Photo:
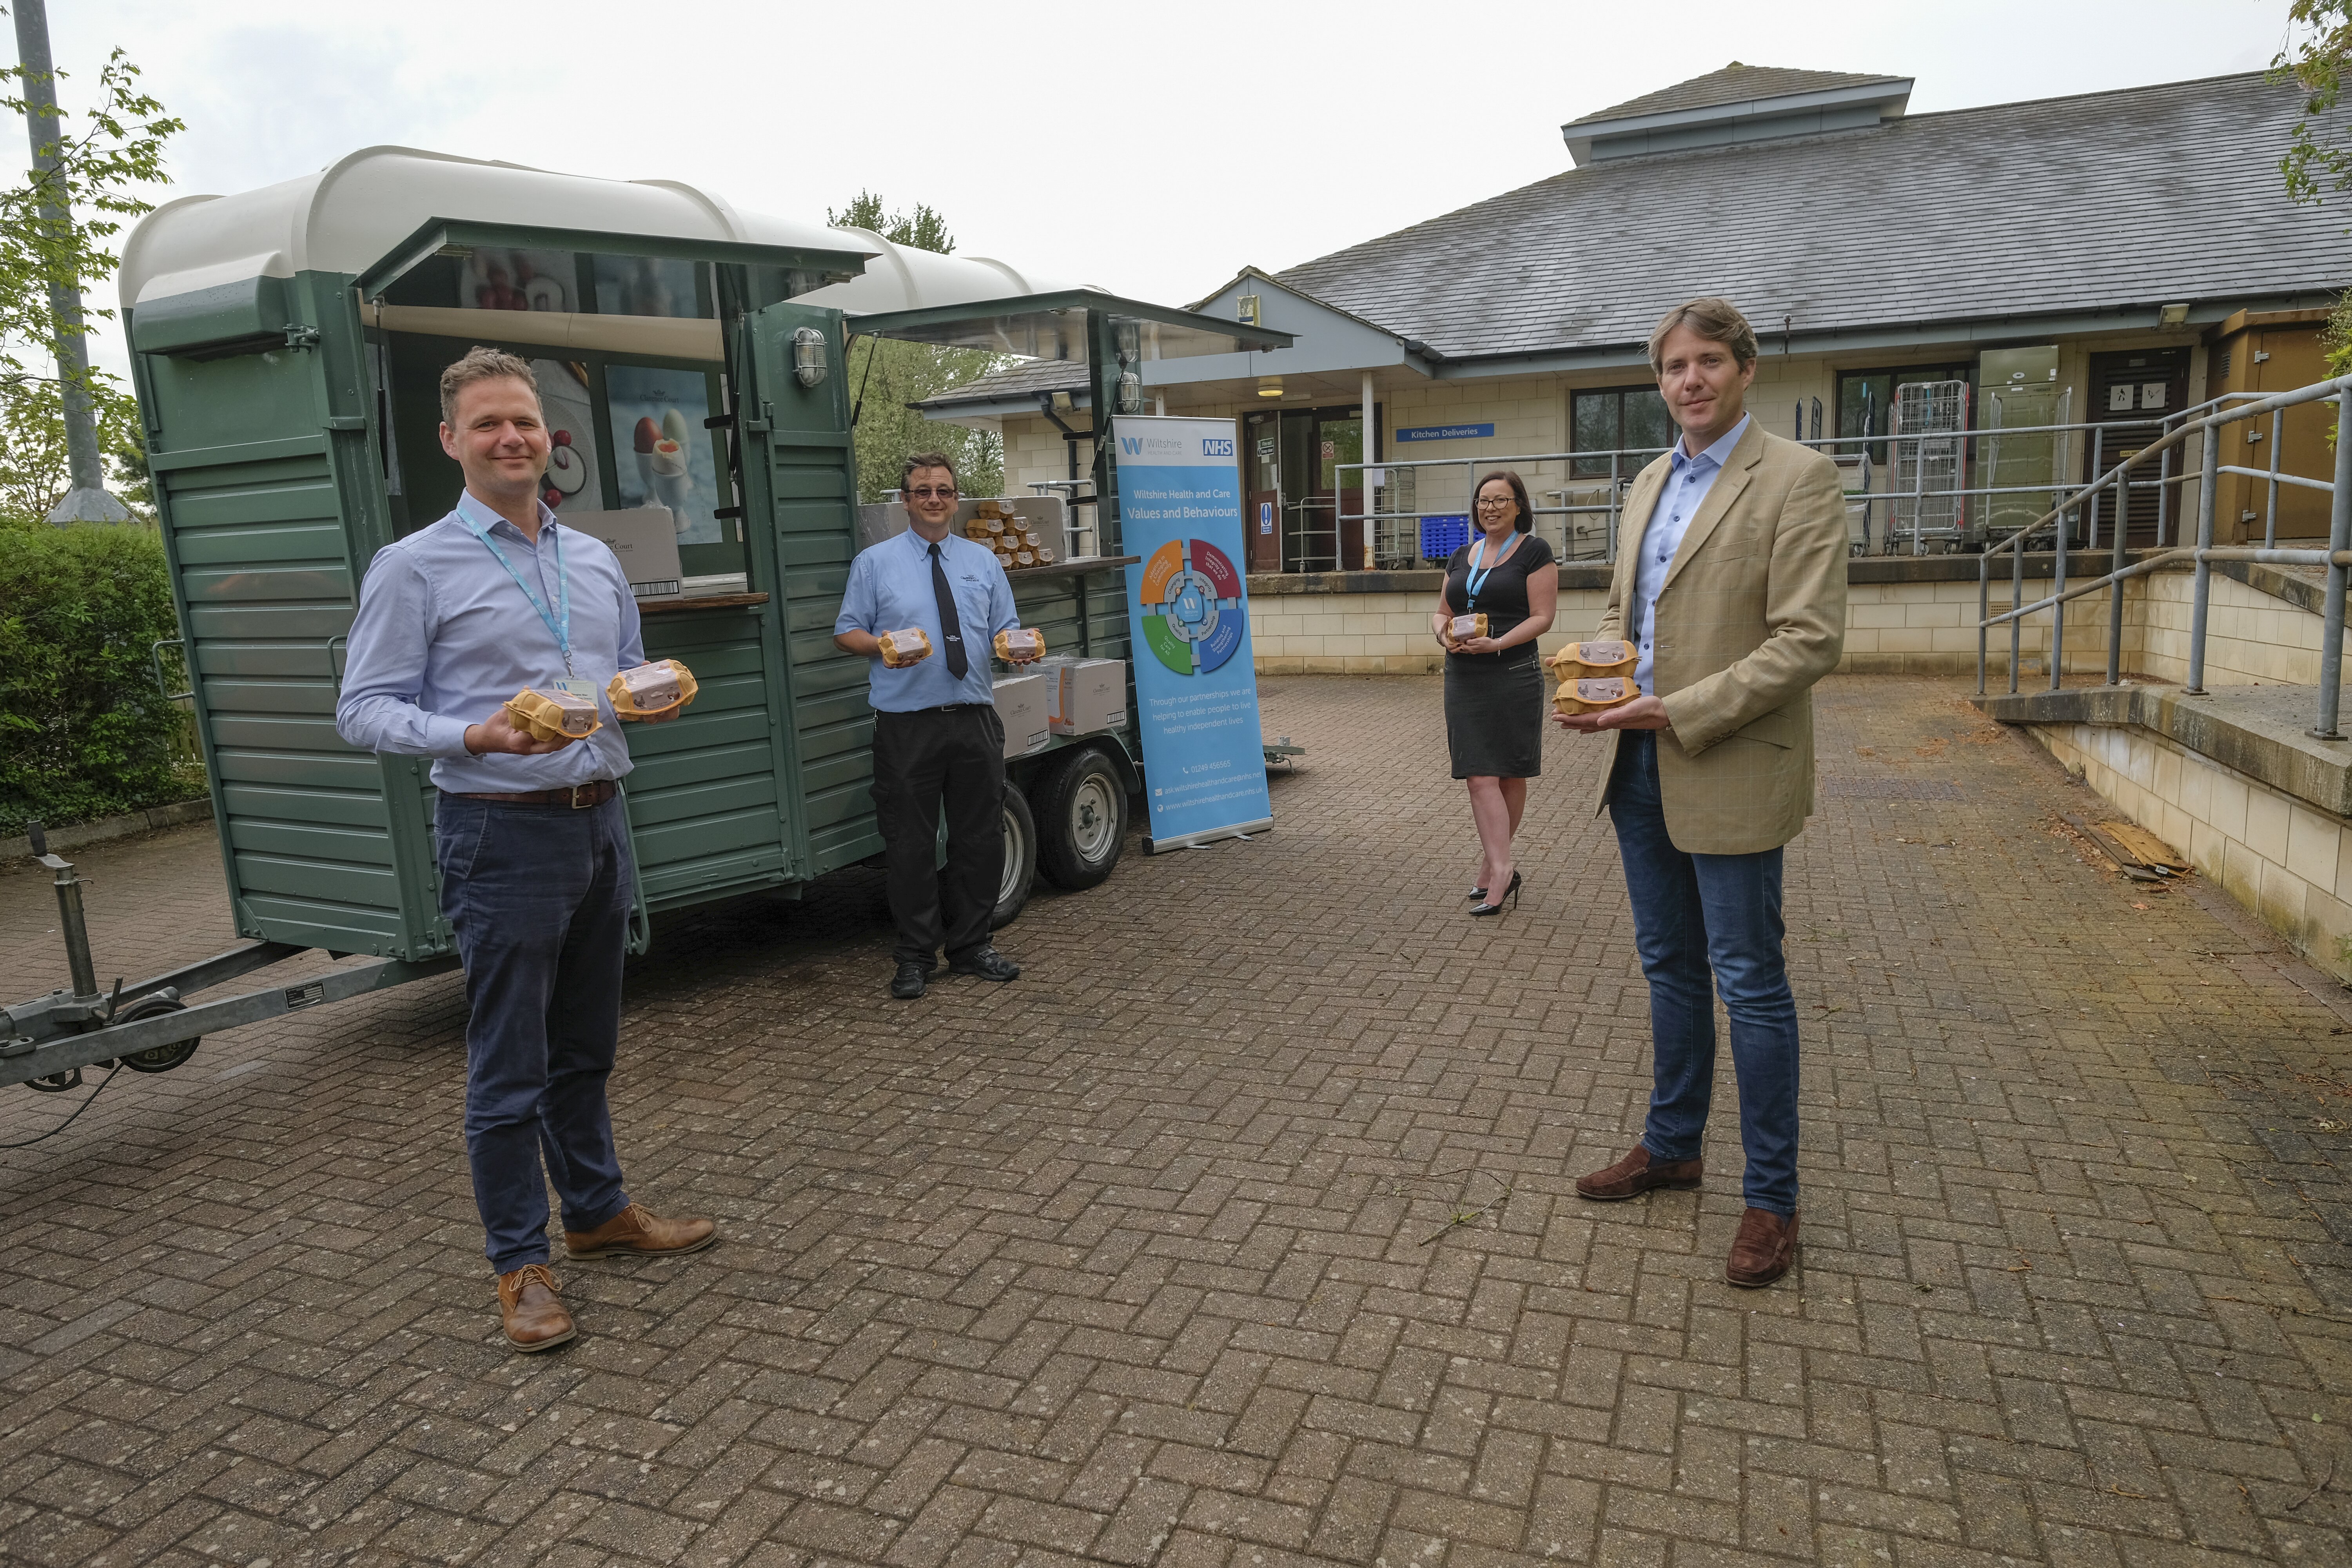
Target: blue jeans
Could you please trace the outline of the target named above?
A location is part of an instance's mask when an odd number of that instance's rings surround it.
[[[1685,854],[1668,837],[1661,802],[1654,731],[1628,731],[1622,737],[1609,799],[1634,918],[1637,948],[1650,988],[1654,1066],[1654,1091],[1642,1142],[1655,1161],[1698,1159],[1710,1105],[1717,1042],[1710,989],[1719,990],[1728,1017],[1746,1160],[1744,1187],[1746,1205],[1789,1217],[1797,1211],[1799,1037],[1797,1015],[1783,957],[1782,849],[1741,855]]]
[[[469,1005],[465,1132],[475,1194],[486,1234],[486,1254],[499,1274],[548,1260],[546,1184],[553,1179],[567,1231],[593,1230],[627,1206],[607,1108],[606,1086],[616,1051],[624,949],[634,897],[635,869],[621,798],[584,810],[480,801],[440,793],[435,808],[441,910],[456,930]]]

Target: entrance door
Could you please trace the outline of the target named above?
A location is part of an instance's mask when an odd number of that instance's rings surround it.
[[[1278,573],[1284,570],[1283,547],[1282,474],[1279,413],[1268,412],[1247,416],[1244,425],[1246,504],[1243,521],[1248,570],[1253,573]]]
[[[1341,515],[1358,516],[1364,511],[1360,468],[1343,476],[1355,482],[1350,488],[1339,489],[1339,465],[1362,462],[1364,424],[1360,410],[1317,410],[1314,416],[1315,497],[1338,533],[1336,553],[1339,570],[1365,570],[1370,565],[1365,546],[1365,524],[1360,521],[1337,521]]]
[[[2190,351],[2180,348],[2096,353],[2089,356],[2089,421],[2100,426],[2086,445],[2084,476],[2086,481],[2160,437],[2160,416],[2186,406]],[[2157,489],[2135,489],[2130,496],[2127,543],[2135,547],[2155,544],[2159,502]],[[2113,539],[2114,507],[2112,495],[2102,495],[2099,504],[2102,545]],[[2171,521],[2166,531],[2177,540],[2182,510],[2177,501],[2167,510]]]

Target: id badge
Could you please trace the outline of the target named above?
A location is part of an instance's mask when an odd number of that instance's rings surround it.
[[[597,701],[599,689],[593,682],[583,679],[566,678],[553,680],[550,684],[553,690],[560,691],[592,704]]]

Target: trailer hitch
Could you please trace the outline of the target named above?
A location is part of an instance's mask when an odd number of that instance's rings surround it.
[[[436,974],[457,967],[456,956],[419,963],[388,959],[338,968],[294,984],[191,1005],[185,994],[220,984],[310,950],[300,944],[257,941],[132,984],[117,979],[109,994],[99,990],[80,891],[87,884],[69,861],[48,852],[44,826],[28,824],[28,837],[38,862],[53,871],[72,987],[0,1009],[0,1086],[20,1083],[52,1092],[77,1087],[83,1067],[120,1067],[148,1073],[168,1071],[188,1060],[204,1036]]]

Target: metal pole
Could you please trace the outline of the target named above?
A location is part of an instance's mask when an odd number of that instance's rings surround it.
[[[2264,548],[2275,548],[2281,446],[2284,409],[2275,409],[2273,413],[2270,435],[2271,455]]]
[[[1613,567],[1617,559],[1619,530],[1619,481],[1622,453],[1612,452],[1611,456],[1611,468],[1609,485],[1609,508],[1606,517],[1606,561]]]
[[[52,276],[48,287],[70,486],[68,495],[47,515],[51,523],[129,521],[130,510],[105,490],[95,428],[87,391],[89,371],[79,279]],[[60,135],[44,0],[18,0],[13,6],[23,81],[26,122],[35,177],[48,190],[37,207],[37,223],[55,235],[69,232],[71,212],[55,183]]]
[[[2015,613],[2023,602],[2023,535],[2021,531],[2012,540],[2012,586],[2011,616],[2010,623],[2009,692],[2015,695],[2019,690],[2021,653],[2021,617]]]
[[[1915,476],[1914,507],[1911,517],[1912,556],[1924,556],[1924,530],[1925,466],[1926,451],[1924,436],[1913,437]]]
[[[2165,549],[2168,536],[2168,524],[2172,512],[2176,510],[2174,488],[2169,481],[2172,476],[2174,448],[2167,447],[2160,457],[2159,481],[2156,526],[2155,548]]]
[[[2201,472],[2199,506],[2198,548],[2193,574],[2191,641],[2187,694],[2204,695],[2204,670],[2211,566],[2202,552],[2212,548],[2221,431],[2227,426],[2209,426],[2200,433]]]
[[[2086,548],[2094,550],[2097,549],[2099,517],[2099,493],[2095,490],[2087,500],[2085,522]],[[2094,431],[2094,451],[2090,472],[2094,478],[2103,472],[2103,458],[2104,428]]]
[[[1988,631],[1986,624],[1989,617],[1989,582],[1990,562],[1989,554],[1979,552],[1979,618],[1977,659],[1976,694],[1980,697],[1986,693]]]
[[[2050,689],[2056,690],[2061,688],[2063,672],[2064,605],[2062,602],[2054,607],[2048,663]],[[2066,519],[2061,518],[2055,532],[2053,591],[2063,595],[2066,584],[2070,530]],[[2095,510],[2096,492],[2090,499],[2090,505]]]
[[[2122,579],[2117,578],[2109,584],[2110,594],[2106,684],[2111,687],[2121,684],[2121,646],[2124,616],[2123,601],[2124,588]],[[2115,529],[2111,559],[2111,571],[2120,573],[2127,564],[2127,531],[2124,520],[2128,516],[2123,498],[2123,479],[2118,479],[2119,491],[2116,510],[2117,524]]]
[[[1360,446],[1364,465],[1377,463],[1377,422],[1372,373],[1366,371],[1361,374]],[[1360,472],[1360,484],[1365,507],[1363,528],[1363,567],[1368,571],[1377,568],[1376,523],[1372,514],[1380,510],[1375,504],[1369,469]]]
[[[2347,567],[2337,560],[2329,564],[2323,616],[2319,701],[2315,736],[2326,740],[2341,739],[2338,724],[2347,594]],[[2352,389],[2339,395],[2335,487],[2331,501],[2330,554],[2352,549]]]

